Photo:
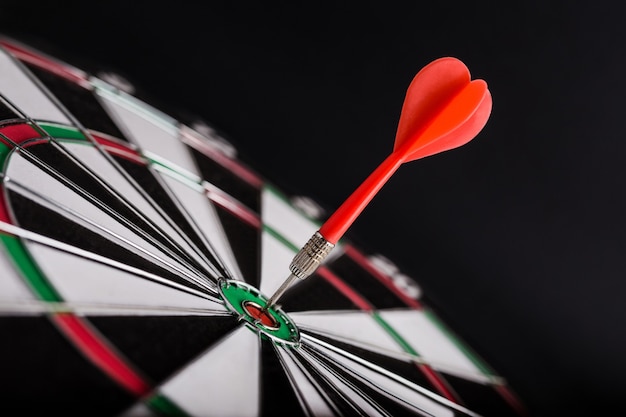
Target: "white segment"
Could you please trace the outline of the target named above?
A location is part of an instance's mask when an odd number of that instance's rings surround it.
[[[89,145],[66,142],[61,145],[81,161],[117,192],[133,205],[142,214],[164,231],[166,235],[175,239],[177,243],[186,246],[184,240],[178,236],[177,232],[172,228],[154,208],[118,170],[115,166],[96,149]]]
[[[385,374],[386,370],[377,366],[365,365],[357,360],[353,360],[349,357],[344,356],[311,341],[307,339],[307,342],[312,344],[323,352],[323,355],[339,363],[342,368],[349,370],[359,375],[362,382],[370,385],[371,387],[380,389],[385,392],[391,393],[398,398],[405,401],[430,415],[441,417],[454,416],[454,412],[448,408],[428,397],[418,391],[415,384],[403,378],[390,376],[391,373]]]
[[[281,348],[277,349],[282,363],[287,369],[287,374],[292,384],[296,386],[296,391],[300,397],[300,401],[304,401],[314,416],[331,416],[335,414],[325,401],[331,401],[328,399],[325,400],[320,393],[321,388],[317,389],[314,380],[305,374],[305,371]]]
[[[461,351],[439,327],[432,322],[424,312],[417,310],[408,310],[404,311],[398,310],[380,310],[379,315],[395,329],[397,333],[413,347],[427,362],[431,362],[435,368],[439,364],[445,367],[445,371],[466,378],[474,374],[477,380],[484,381],[484,375],[465,354]]]
[[[28,117],[38,120],[43,120],[56,122],[66,124],[72,124],[66,116],[46,95],[40,88],[10,56],[0,48],[0,90],[7,99]]]
[[[154,154],[159,159],[168,161],[168,165],[175,165],[199,177],[201,177],[190,152],[185,145],[179,138],[179,132],[177,126],[168,118],[159,118],[139,107],[129,100],[101,89],[95,90],[102,98],[101,102],[125,134],[147,154]]]
[[[188,366],[161,387],[161,392],[177,404],[181,405],[188,412],[196,416],[203,416],[210,415],[224,417],[258,416],[259,406],[259,395],[260,369],[259,356],[260,348],[258,336],[243,325],[237,330],[206,353]]]
[[[0,305],[3,299],[12,301],[19,300],[34,300],[35,298],[33,294],[30,290],[11,260],[6,250],[0,246]]]
[[[7,176],[20,184],[45,196],[48,200],[53,201],[79,214],[105,229],[134,243],[153,254],[159,259],[165,258],[171,263],[176,263],[180,269],[187,270],[185,267],[138,235],[78,194],[27,160],[18,152],[14,152],[9,161],[9,165],[7,169]],[[67,213],[65,209],[50,206],[50,208],[73,220],[72,214]],[[89,226],[96,232],[111,240],[117,240],[109,234],[99,229]],[[7,186],[19,193],[22,193],[21,189],[8,180]],[[149,258],[155,262],[154,258]]]
[[[160,172],[161,176],[181,204],[214,250],[229,271],[233,274],[233,278],[242,280],[243,278],[218,215],[212,203],[204,193],[193,189],[177,180]]]
[[[153,413],[145,404],[140,402],[136,404],[122,413],[117,417],[157,417],[157,414]]]
[[[348,398],[363,411],[365,416],[372,417],[380,416],[381,417],[389,417],[389,415],[380,410],[367,401],[367,399],[362,397],[360,393],[355,391],[350,383],[330,372],[324,367],[313,357],[307,353],[301,351],[302,355],[303,356],[308,359],[309,363],[315,367],[326,379],[329,382],[339,390],[344,396]]]
[[[332,336],[349,343],[352,342],[369,346],[374,350],[381,351],[379,350],[388,351],[398,354],[404,352],[397,342],[379,325],[369,313],[360,311],[334,311],[328,312],[321,311],[317,312],[294,312],[289,314],[290,318],[295,322],[298,327],[302,326],[304,332],[308,328],[322,334]]]
[[[278,240],[267,231],[263,231],[261,239],[261,277],[259,290],[264,294],[269,296],[280,286],[289,274],[288,267],[295,254],[291,249]],[[300,280],[296,280],[293,285],[297,285]]]
[[[152,307],[163,307],[170,308],[223,310],[223,305],[150,281],[127,272],[64,252],[38,243],[28,242],[27,247],[41,269],[53,286],[68,303],[87,303]],[[148,311],[149,314],[157,314],[153,311]],[[141,313],[137,310],[135,314]]]
[[[261,197],[261,210],[262,222],[276,231],[294,245],[301,248],[319,228],[319,225],[309,220],[294,208],[287,202],[281,198],[268,188],[264,188]],[[283,263],[283,268],[286,268],[291,260],[285,266]],[[296,253],[292,253],[292,256]]]

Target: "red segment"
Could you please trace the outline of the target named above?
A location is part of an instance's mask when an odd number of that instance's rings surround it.
[[[0,193],[0,221],[10,223],[9,215],[4,197],[4,193]]]
[[[337,289],[359,308],[365,311],[370,312],[374,310],[372,305],[364,298],[357,292],[348,285],[335,274],[325,267],[322,266],[317,269],[317,273]]]
[[[449,383],[434,370],[429,366],[425,364],[416,363],[416,367],[423,373],[432,385],[443,395],[448,399],[456,403],[461,404],[459,397],[453,390]]]
[[[275,319],[267,312],[263,311],[262,307],[254,303],[249,302],[242,305],[248,314],[256,320],[259,320],[264,326],[269,327],[276,327],[277,323]]]
[[[0,128],[0,133],[8,138],[14,142],[19,144],[31,139],[36,138],[40,138],[41,134],[30,125],[25,123],[18,124],[10,125]],[[5,142],[8,146],[12,146],[10,144]],[[2,140],[1,136],[0,140]]]
[[[209,146],[187,129],[180,129],[182,140],[186,143],[212,159],[216,162],[235,174],[252,186],[258,189],[262,187],[263,181],[261,177],[245,166],[240,163],[236,160],[232,159]]]
[[[207,197],[212,201],[251,226],[258,229],[262,227],[262,223],[258,215],[241,203],[211,184],[205,181],[204,184]]]
[[[151,389],[150,385],[112,350],[89,326],[85,320],[71,314],[63,313],[52,315],[53,320],[63,332],[80,350],[84,354],[97,366],[124,388],[138,397],[147,394]]]
[[[106,151],[110,153],[128,160],[142,165],[146,165],[146,160],[139,153],[139,152],[125,145],[103,136],[101,134],[90,132],[92,138],[98,143],[103,146]]]
[[[522,404],[518,398],[513,393],[508,387],[500,385],[494,387],[498,392],[509,405],[521,416],[527,417],[530,415],[528,411]]]
[[[41,55],[29,49],[7,40],[0,40],[0,46],[1,46],[11,52],[14,56],[23,61],[35,65],[55,74],[81,85],[86,88],[90,88],[86,73],[76,68],[64,65],[50,58]]]
[[[416,309],[422,309],[423,307],[419,301],[409,297],[394,285],[390,278],[374,267],[364,254],[351,245],[345,245],[344,250],[346,255],[350,257],[373,276],[383,283],[388,288],[409,307]]]
[[[317,273],[337,289],[360,309],[370,313],[374,311],[373,306],[361,295],[344,282],[344,281],[324,266],[317,268]],[[425,364],[416,364],[419,369],[424,373],[427,378],[440,393],[450,400],[459,403],[458,396],[454,394],[452,389],[445,379],[429,366]]]

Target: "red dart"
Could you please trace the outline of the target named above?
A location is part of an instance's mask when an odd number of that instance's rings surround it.
[[[320,234],[328,241],[335,244],[341,237],[375,195],[402,163],[418,159],[458,147],[468,142],[476,136],[485,125],[491,112],[492,100],[486,83],[482,80],[471,81],[469,69],[457,58],[445,57],[432,62],[425,67],[415,76],[408,89],[401,113],[392,154],[369,176],[320,228]]]
[[[269,300],[264,309],[270,308],[285,291],[294,278],[305,278],[313,272],[356,219],[371,200],[393,174],[403,163],[419,159],[458,147],[470,141],[481,131],[490,116],[492,105],[492,99],[485,80],[471,80],[469,71],[462,61],[452,57],[445,57],[433,61],[416,74],[408,88],[403,105],[396,135],[393,151],[381,164],[328,219],[298,253],[290,265],[291,274]]]

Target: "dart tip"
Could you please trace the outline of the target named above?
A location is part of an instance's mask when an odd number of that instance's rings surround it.
[[[293,281],[297,276],[292,273],[285,279],[281,285],[268,300],[264,307],[262,308],[261,312],[264,313],[275,305],[279,299],[289,287]]]

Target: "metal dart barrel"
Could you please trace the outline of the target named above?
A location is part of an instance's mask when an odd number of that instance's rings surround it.
[[[284,293],[295,279],[304,279],[311,275],[319,266],[332,250],[336,246],[324,238],[318,231],[313,235],[294,257],[289,266],[290,274],[287,278],[270,298],[263,310],[266,310],[272,307]]]

